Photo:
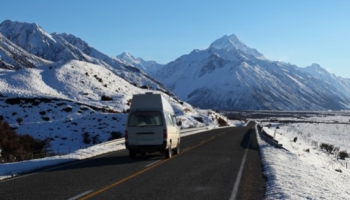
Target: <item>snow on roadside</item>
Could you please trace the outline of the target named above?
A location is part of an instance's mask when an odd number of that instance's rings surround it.
[[[0,164],[0,180],[1,180],[15,176],[19,174],[37,169],[48,166],[53,166],[57,164],[60,164],[77,160],[81,160],[96,156],[107,153],[123,149],[125,149],[124,144],[112,144],[114,143],[106,145],[97,145],[84,149],[77,150],[76,152],[70,154],[50,157],[40,159],[28,160],[20,162],[8,163]]]
[[[264,127],[265,132],[272,136],[277,130],[275,139],[288,150],[279,149],[271,146],[264,141],[258,136],[258,140],[260,147],[264,169],[264,173],[267,178],[266,191],[266,199],[350,199],[350,192],[348,182],[350,179],[350,169],[346,169],[335,157],[327,154],[311,143],[309,137],[308,131],[314,130],[318,126],[312,126],[312,129],[306,129],[304,124],[300,124],[301,130],[293,128],[296,124],[290,124],[284,125],[278,124],[279,129],[276,129],[277,125],[270,128]],[[329,129],[325,130],[324,134],[316,133],[318,139],[323,141],[323,139],[329,137],[330,133],[334,133],[335,131],[328,132],[335,129],[341,125],[333,124],[328,124]],[[338,143],[334,143],[335,146],[341,144],[343,139],[344,135],[340,134],[332,134],[333,142],[338,141]],[[300,135],[302,129],[306,137]],[[296,142],[293,141],[296,136]],[[341,173],[335,170],[341,170]],[[345,148],[343,146],[339,148]]]

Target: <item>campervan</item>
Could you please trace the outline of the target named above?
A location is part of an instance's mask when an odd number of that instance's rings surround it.
[[[177,155],[180,151],[180,134],[179,123],[177,123],[174,111],[172,107],[165,97],[160,94],[147,93],[145,94],[141,94],[133,95],[130,108],[125,126],[125,143],[126,149],[128,149],[130,158],[135,158],[137,154],[143,154],[155,152],[160,152],[165,154],[166,158],[171,158],[173,153]]]

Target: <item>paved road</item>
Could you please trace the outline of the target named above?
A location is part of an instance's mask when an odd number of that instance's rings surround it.
[[[119,199],[153,199],[228,199],[264,199],[265,181],[262,174],[262,168],[253,123],[249,123],[246,127],[216,129],[182,138],[182,153],[168,160],[157,154],[140,156],[136,159],[129,159],[127,151],[120,151],[82,161],[72,163],[48,171],[20,177],[0,182],[0,199]]]

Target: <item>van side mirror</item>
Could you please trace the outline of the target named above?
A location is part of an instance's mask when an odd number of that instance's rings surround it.
[[[181,126],[182,125],[182,121],[180,119],[177,123],[178,126]]]

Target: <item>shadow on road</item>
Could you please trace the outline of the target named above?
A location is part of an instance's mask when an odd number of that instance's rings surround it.
[[[64,163],[58,165],[41,168],[24,174],[40,172],[51,172],[58,171],[71,170],[87,168],[93,168],[113,166],[120,165],[126,165],[134,163],[138,163],[146,165],[152,162],[165,159],[164,154],[155,153],[143,155],[137,155],[136,159],[131,159],[126,151],[119,151],[115,152],[84,160],[78,160],[70,162]]]
[[[255,130],[252,128],[247,131],[247,132],[244,136],[240,144],[242,148],[249,149],[259,151],[259,148],[257,142],[252,142],[255,141],[256,141],[256,137]],[[248,143],[249,141],[249,145]]]

